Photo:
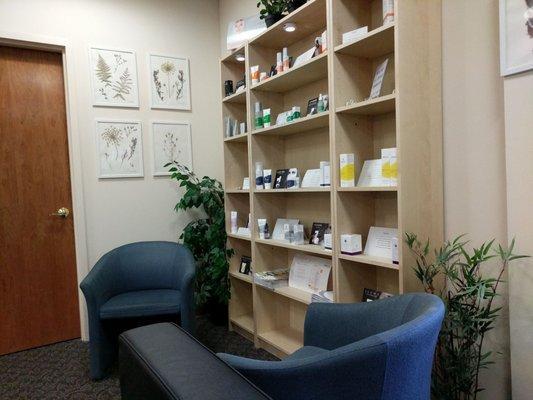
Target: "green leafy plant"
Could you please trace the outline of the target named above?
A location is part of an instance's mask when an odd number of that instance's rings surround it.
[[[287,7],[287,0],[260,0],[257,4],[257,8],[264,7],[260,9],[260,18],[265,19],[267,15],[276,16],[280,16],[286,11]]]
[[[432,395],[437,400],[472,400],[477,398],[477,394],[483,390],[479,384],[479,374],[481,369],[487,369],[492,363],[492,352],[483,350],[484,335],[493,328],[502,307],[495,307],[493,303],[503,276],[511,261],[525,256],[513,254],[514,238],[508,249],[494,245],[494,240],[482,244],[479,248],[467,249],[468,242],[463,240],[464,236],[460,236],[451,241],[447,241],[438,249],[430,250],[430,242],[421,243],[415,234],[406,233],[406,242],[415,257],[416,263],[414,270],[417,277],[422,283],[426,292],[438,295],[444,301],[446,308],[442,329],[439,335],[433,368]],[[499,271],[497,277],[486,276],[486,263],[494,258],[498,259]]]
[[[192,252],[197,264],[196,289],[196,305],[201,306],[208,306],[227,305],[230,295],[228,275],[229,259],[233,254],[233,250],[227,248],[227,238],[225,228],[224,193],[221,183],[215,179],[205,176],[200,179],[186,167],[175,162],[164,165],[170,168],[171,178],[179,182],[179,186],[184,188],[185,192],[175,207],[176,212],[194,209],[202,209],[204,212],[202,216],[189,222],[182,232],[180,239]]]

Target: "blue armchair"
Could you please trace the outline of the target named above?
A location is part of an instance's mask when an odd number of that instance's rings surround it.
[[[365,400],[377,399],[382,400],[428,400],[430,396],[430,385],[433,356],[444,313],[444,305],[437,296],[426,294],[408,294],[368,303],[346,304],[313,303],[309,307],[306,315],[304,331],[304,346],[282,361],[259,361],[223,354],[218,355],[276,400],[348,399]]]
[[[179,315],[182,327],[190,333],[194,333],[195,322],[194,295],[195,261],[190,251],[182,245],[170,242],[138,242],[119,247],[105,254],[90,271],[80,285],[86,300],[88,311],[90,342],[90,370],[92,379],[102,379],[105,375],[106,371],[116,358],[118,332],[131,327],[133,322],[148,321],[153,322],[162,317],[174,318]]]

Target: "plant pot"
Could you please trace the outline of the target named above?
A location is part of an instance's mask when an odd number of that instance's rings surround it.
[[[264,20],[266,24],[267,28],[271,26],[283,18],[283,15],[279,14],[271,15],[273,14],[266,14]]]
[[[294,11],[306,3],[306,0],[293,0],[289,2],[287,6],[287,11],[290,13]]]
[[[210,303],[206,308],[208,317],[211,322],[216,325],[220,326],[224,326],[228,324],[228,305],[226,304],[214,303]]]

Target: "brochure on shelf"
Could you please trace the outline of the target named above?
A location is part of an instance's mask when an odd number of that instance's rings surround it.
[[[253,274],[253,279],[255,283],[259,285],[267,288],[273,290],[280,287],[284,287],[288,286],[289,273],[289,269],[284,268],[282,269],[278,269],[271,271],[257,272]]]
[[[377,159],[375,160],[366,160],[363,165],[357,184],[357,186],[364,187],[368,187],[389,186],[383,181],[382,172],[382,159]]]
[[[371,99],[376,98],[380,96],[383,82],[386,70],[388,63],[388,58],[380,64],[376,69],[370,94],[369,99]]]
[[[286,223],[290,226],[298,225],[299,223],[299,219],[290,219],[278,218],[275,225],[274,229],[272,233],[272,239],[275,240],[286,241],[283,228]]]
[[[306,171],[302,180],[301,187],[304,188],[321,187],[321,170],[319,169],[310,169]]]
[[[291,264],[289,275],[289,286],[312,293],[327,290],[327,286],[331,269],[331,259],[327,259],[303,254],[296,254]]]
[[[334,301],[334,296],[333,291],[321,291],[317,293],[313,293],[311,299],[312,302],[333,303]]]
[[[380,257],[390,259],[392,260],[393,238],[398,238],[398,230],[394,228],[375,227],[371,226],[369,232],[369,233],[365,247],[364,254],[370,256]]]

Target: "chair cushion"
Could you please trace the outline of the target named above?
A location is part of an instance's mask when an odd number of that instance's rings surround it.
[[[129,292],[118,295],[111,298],[100,307],[100,319],[110,319],[151,316],[173,314],[178,314],[180,311],[181,295],[179,290],[160,289],[162,290],[148,290]]]
[[[326,353],[329,351],[328,350],[313,346],[304,346],[293,353],[284,359],[285,360],[298,360],[314,356],[320,354]]]

